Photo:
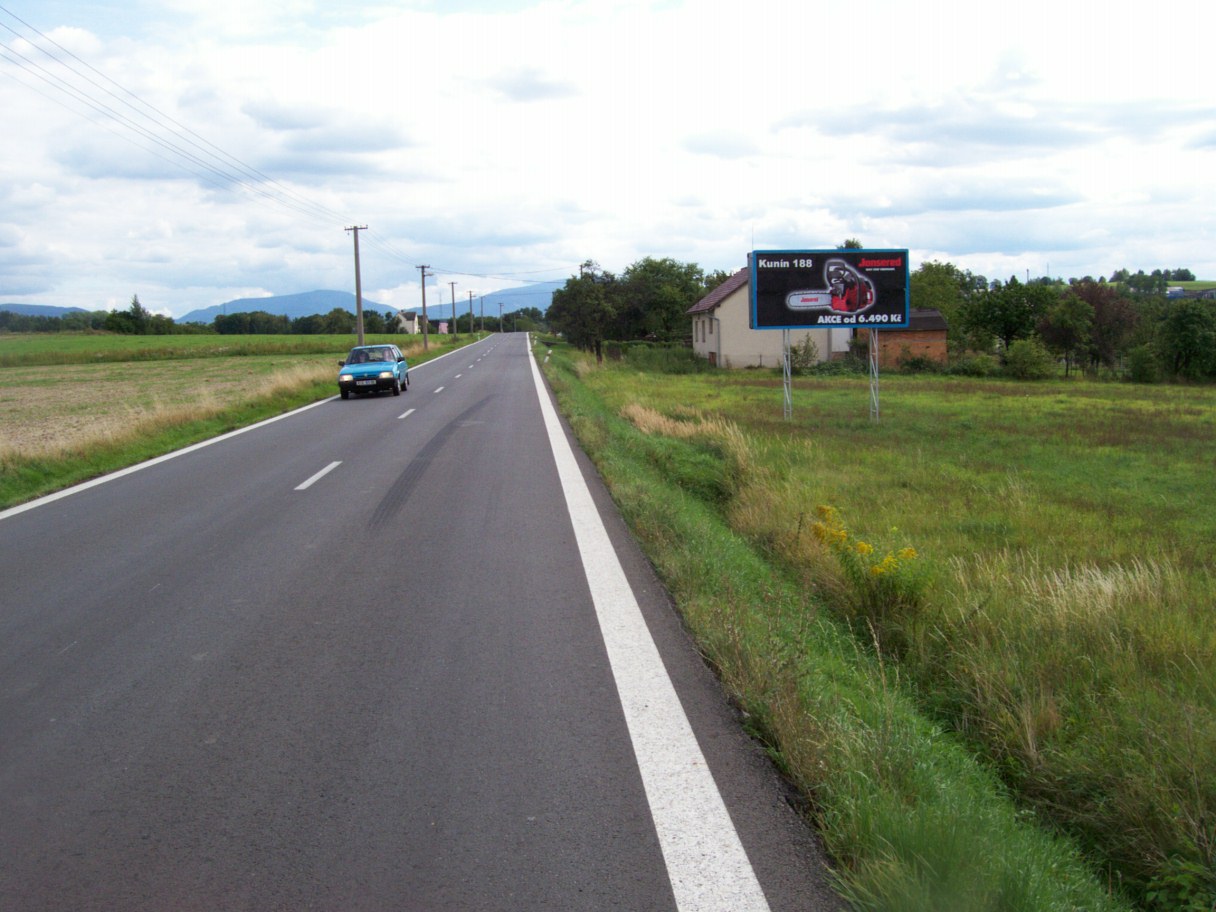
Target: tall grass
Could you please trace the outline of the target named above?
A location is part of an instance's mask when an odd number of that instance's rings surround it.
[[[802,515],[785,504],[799,466],[819,455],[818,446],[805,440],[775,440],[748,431],[749,415],[723,410],[707,390],[719,388],[723,374],[695,395],[665,378],[559,356],[547,368],[565,413],[669,586],[698,641],[744,709],[749,725],[808,798],[837,868],[842,891],[859,910],[1047,910],[1120,908],[1068,844],[1040,829],[1008,800],[993,768],[975,762],[969,751],[919,710],[917,694],[903,665],[876,644],[883,636],[883,618],[865,617],[866,599],[851,603],[856,615],[841,609],[857,593],[840,556],[813,527],[844,532],[863,573],[884,565],[888,552],[911,565],[917,558],[870,535],[874,544],[847,533],[839,513]],[[932,590],[927,579],[908,590],[928,597]],[[873,550],[861,555],[855,545],[863,540]]]
[[[583,374],[585,382],[645,434],[680,438],[665,421],[684,423],[695,414],[704,453],[749,451],[740,482],[715,500],[729,525],[818,596],[914,692],[921,709],[968,741],[1029,811],[1077,840],[1106,880],[1147,908],[1208,910],[1216,905],[1216,588],[1211,568],[1216,529],[1216,495],[1211,484],[1211,443],[1216,437],[1216,391],[1210,390],[886,378],[883,422],[875,427],[865,413],[865,383],[845,379],[797,381],[794,423],[781,421],[779,380],[762,375],[657,376],[612,365]],[[907,548],[918,556],[885,575],[874,568]]]

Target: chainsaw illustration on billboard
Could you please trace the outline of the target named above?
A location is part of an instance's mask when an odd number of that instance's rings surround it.
[[[822,289],[798,290],[789,293],[786,297],[786,307],[794,311],[813,310],[828,310],[852,314],[865,311],[878,301],[874,283],[843,259],[834,258],[826,261],[823,272],[827,287]]]

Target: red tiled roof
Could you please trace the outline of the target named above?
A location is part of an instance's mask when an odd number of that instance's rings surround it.
[[[716,308],[724,299],[737,290],[747,285],[749,280],[749,268],[745,266],[687,310],[686,315],[690,315],[709,312]]]

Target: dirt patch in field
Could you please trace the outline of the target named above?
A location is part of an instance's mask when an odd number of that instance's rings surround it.
[[[66,448],[125,434],[169,411],[196,411],[203,413],[258,397],[273,383],[304,383],[337,371],[332,359],[270,356],[49,367],[0,368],[0,450],[29,456],[55,453]]]

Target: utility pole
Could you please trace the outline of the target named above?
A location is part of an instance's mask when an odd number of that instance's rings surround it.
[[[480,310],[480,331],[484,333],[484,296],[479,296]]]
[[[429,349],[428,340],[428,325],[425,294],[426,278],[434,274],[427,272],[429,265],[420,265],[416,267],[420,270],[422,299],[422,319],[424,343],[424,350]]]
[[[456,319],[455,296],[454,287],[457,282],[451,281],[449,283],[451,290],[452,320],[452,326],[451,331],[454,336],[456,333]]]
[[[474,331],[473,310],[473,300],[474,294],[472,290],[469,290],[468,294],[469,298],[469,314],[470,318],[469,331],[471,335]]]
[[[364,345],[364,333],[363,312],[361,292],[360,260],[359,247],[359,231],[368,229],[366,225],[360,226],[349,226],[344,229],[353,233],[354,243],[356,302],[356,322],[357,344],[360,346]]]
[[[502,308],[503,306],[501,302],[498,303],[499,311],[499,332],[502,333],[504,332],[504,328],[502,322]]]

